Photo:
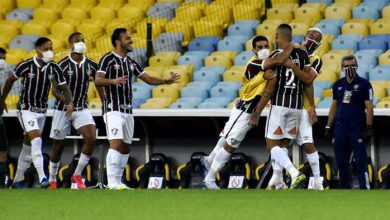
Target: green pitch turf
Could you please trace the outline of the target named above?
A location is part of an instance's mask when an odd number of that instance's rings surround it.
[[[390,191],[375,190],[371,191],[346,191],[332,190],[323,192],[303,190],[293,191],[238,190],[221,190],[217,191],[195,190],[143,190],[121,191],[95,190],[80,191],[70,190],[10,190],[0,190],[0,219],[48,219],[52,220],[67,219],[92,219],[96,220],[105,219],[135,219],[139,220],[144,219],[153,220],[168,219],[172,220],[179,219],[197,219],[201,220],[208,219],[214,220],[221,219],[298,219],[302,220],[306,219],[315,220],[323,219],[332,220],[341,219],[345,220],[374,219],[390,219]]]

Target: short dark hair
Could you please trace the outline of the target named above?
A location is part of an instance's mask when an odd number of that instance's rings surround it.
[[[0,48],[0,53],[2,54],[6,54],[7,53],[5,49],[1,47]]]
[[[282,38],[286,38],[287,37],[292,38],[292,29],[290,25],[285,23],[281,24],[277,27],[277,29],[278,33],[280,34]]]
[[[75,32],[71,34],[68,38],[68,41],[70,44],[73,38],[74,37],[78,35],[82,35],[83,34],[79,32]]]
[[[111,38],[111,42],[114,48],[116,46],[115,42],[116,40],[120,40],[120,34],[128,32],[127,31],[127,29],[125,28],[116,28],[113,32]]]
[[[268,44],[269,42],[268,40],[265,36],[259,35],[255,37],[254,37],[252,41],[252,48],[256,48],[256,43],[260,41],[266,41]]]
[[[50,42],[52,41],[48,38],[44,37],[40,37],[40,39],[39,37],[35,43],[35,47],[39,47],[46,43],[46,42]]]
[[[344,56],[342,59],[341,65],[343,66],[344,62],[345,61],[354,60],[357,65],[357,60],[355,56],[353,55],[346,55],[348,56]]]

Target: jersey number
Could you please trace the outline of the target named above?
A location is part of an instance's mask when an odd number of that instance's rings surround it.
[[[286,71],[286,85],[283,87],[286,88],[295,89],[296,88],[296,84],[294,83],[295,75],[292,70],[291,68],[287,68]]]

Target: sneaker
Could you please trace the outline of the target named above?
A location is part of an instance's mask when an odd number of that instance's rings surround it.
[[[314,183],[313,189],[316,190],[323,191],[324,190],[323,185],[322,183]]]
[[[57,182],[55,181],[51,181],[50,184],[49,189],[57,189]]]
[[[75,189],[80,189],[85,190],[86,188],[86,187],[82,179],[81,175],[73,175],[71,178],[72,183],[75,183],[76,185]]]
[[[41,188],[48,188],[50,185],[50,181],[49,183],[48,178],[44,177],[46,178],[43,178],[42,182],[41,180]]]
[[[115,185],[107,185],[107,189],[112,190],[120,191],[121,190],[128,190],[132,189],[130,188],[124,184],[122,182],[121,184]]]
[[[201,156],[200,160],[201,164],[203,167],[204,176],[205,178],[208,174],[210,168],[210,164],[208,162],[206,158],[206,156]]]
[[[281,181],[281,182],[274,183],[267,186],[266,190],[283,190],[288,189],[287,185],[283,182],[285,181]]]
[[[306,176],[304,174],[300,173],[299,172],[298,177],[297,175],[294,179],[293,177],[290,187],[290,189],[296,189],[306,180]]]
[[[26,185],[24,181],[17,181],[19,182],[14,182],[11,184],[11,188],[16,189],[25,189],[26,187]]]
[[[203,180],[204,187],[205,189],[216,190],[220,189],[220,187],[216,185],[218,184],[215,183],[215,181],[207,182]]]

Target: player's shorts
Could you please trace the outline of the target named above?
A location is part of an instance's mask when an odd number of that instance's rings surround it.
[[[121,140],[126,143],[131,144],[134,132],[134,119],[132,114],[128,114],[116,111],[111,111],[104,114],[103,118],[106,125],[106,128],[108,140]]]
[[[313,139],[312,130],[312,125],[308,111],[305,109],[303,109],[302,112],[302,116],[300,121],[298,134],[297,141],[298,145],[302,145],[308,143],[314,143]]]
[[[79,111],[74,111],[70,119],[66,117],[66,111],[56,110],[54,112],[51,129],[50,136],[50,138],[57,140],[62,140],[66,138],[66,135],[70,134],[72,124],[76,130],[77,130],[82,127],[88,125],[95,125],[95,122],[91,114],[87,109],[84,109]]]
[[[18,119],[24,131],[24,134],[31,131],[35,130],[39,130],[41,133],[43,130],[46,118],[46,114],[44,113],[38,113],[27,110],[20,110],[18,113]]]
[[[0,151],[7,151],[8,147],[8,142],[7,138],[6,129],[4,122],[1,116],[0,117]]]
[[[285,107],[278,106],[272,105],[270,109],[266,124],[265,133],[265,137],[273,140],[290,139],[296,139],[301,116],[302,112],[302,109],[293,109]]]
[[[253,127],[249,125],[250,114],[244,111],[233,108],[230,115],[229,119],[220,135],[220,136],[225,138],[226,142],[231,146],[235,148],[238,148],[245,136],[248,131]]]

